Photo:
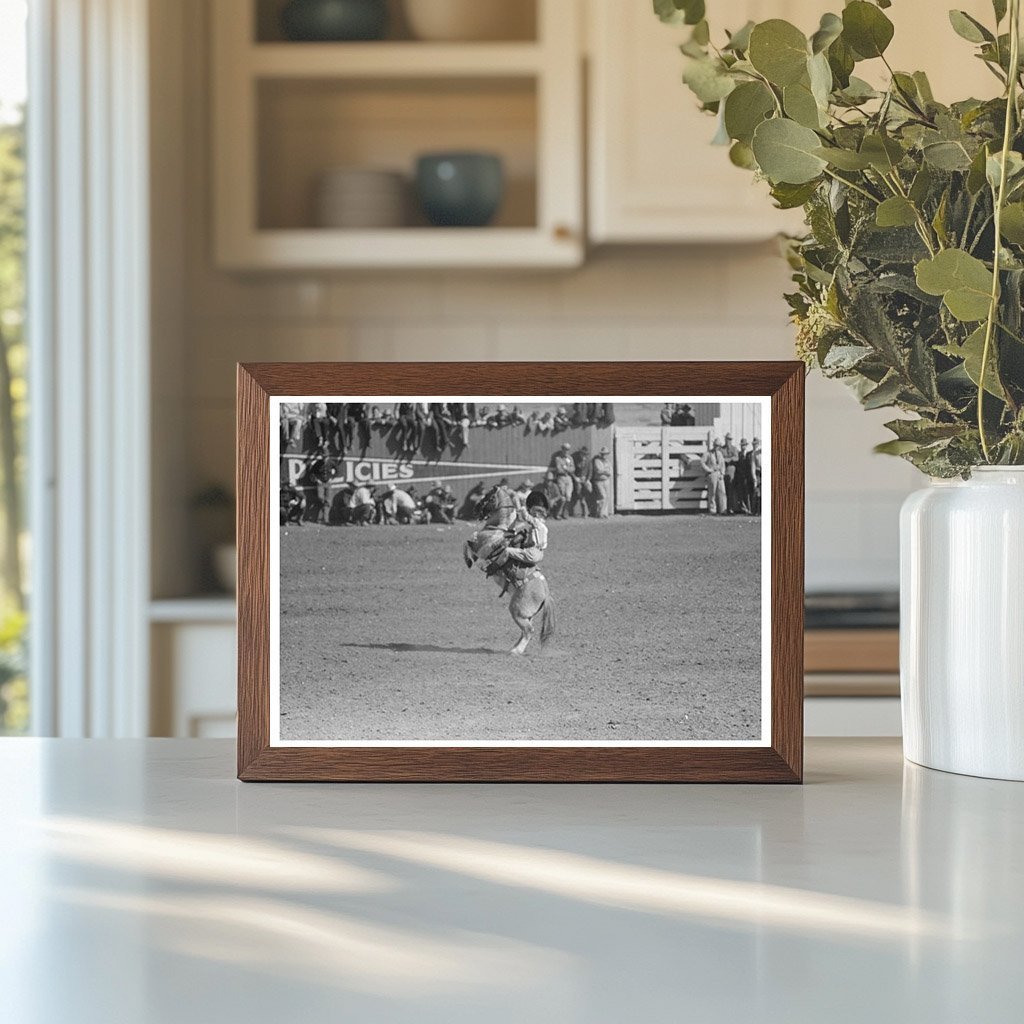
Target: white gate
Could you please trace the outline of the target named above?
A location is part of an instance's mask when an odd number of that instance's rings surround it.
[[[707,509],[706,475],[700,465],[700,458],[705,450],[708,428],[704,427],[636,427],[616,428],[614,440],[615,456],[615,502],[617,511],[698,511]]]

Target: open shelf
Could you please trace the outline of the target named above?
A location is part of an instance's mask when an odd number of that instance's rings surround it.
[[[258,78],[288,77],[297,78],[367,77],[386,78],[404,78],[428,75],[488,77],[492,76],[537,75],[542,67],[543,51],[534,43],[452,43],[382,42],[378,43],[311,43],[307,44],[277,43],[249,47],[246,59],[253,75]]]
[[[498,42],[436,43],[412,41],[400,24],[396,39],[362,43],[300,43],[279,41],[279,0],[220,0],[212,7],[214,106],[212,123],[215,191],[214,242],[217,265],[229,269],[322,269],[360,267],[569,267],[581,264],[584,249],[582,203],[582,70],[580,65],[578,10],[565,0],[527,0],[534,23],[530,39]],[[505,188],[502,204],[489,226],[469,229],[431,227],[419,209],[412,184],[419,155],[451,151],[495,153],[503,160]],[[410,201],[401,216],[385,203],[379,222],[402,225],[355,230],[322,226],[316,199],[325,175],[340,168],[398,172],[405,178]]]
[[[538,34],[538,0],[474,0],[478,5],[495,4],[499,9],[498,13],[505,24],[499,38],[501,42],[535,42]],[[244,0],[253,5],[252,11],[254,15],[253,28],[250,39],[259,44],[285,42],[290,46],[306,47],[314,44],[285,40],[281,24],[281,13],[289,0]],[[405,0],[388,0],[388,25],[384,40],[357,43],[363,47],[376,47],[394,41],[418,43],[406,12]],[[430,3],[437,0],[419,0]],[[569,0],[558,0],[563,4]]]

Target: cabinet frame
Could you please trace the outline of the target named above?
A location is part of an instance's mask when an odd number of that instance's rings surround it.
[[[254,0],[219,0],[211,6],[213,111],[211,122],[213,162],[213,246],[217,266],[237,270],[372,267],[572,267],[582,263],[584,251],[583,203],[582,72],[579,5],[561,0],[538,0],[538,38],[536,42],[441,44],[413,42],[329,43],[257,43]],[[260,229],[258,202],[258,83],[269,78],[386,80],[419,77],[454,80],[467,77],[523,77],[535,81],[537,98],[537,225],[523,228],[408,228],[373,230],[298,229]]]

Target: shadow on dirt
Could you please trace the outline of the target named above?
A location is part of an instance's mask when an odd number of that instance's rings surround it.
[[[339,645],[340,647],[376,650],[385,650],[397,653],[432,653],[474,655],[492,655],[501,652],[493,648],[480,647],[474,648],[464,648],[424,644],[394,643],[382,643],[378,644],[366,643],[347,643]]]

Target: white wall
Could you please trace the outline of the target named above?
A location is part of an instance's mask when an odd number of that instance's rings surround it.
[[[185,271],[181,389],[168,367],[156,394],[180,408],[180,432],[163,421],[169,436],[157,439],[158,459],[173,467],[177,445],[186,470],[178,490],[181,494],[209,482],[231,482],[234,462],[234,363],[247,360],[618,359],[792,359],[792,335],[781,296],[787,285],[788,270],[771,245],[748,247],[655,248],[596,252],[586,266],[574,272],[468,274],[451,272],[239,277],[216,272],[209,261],[207,86],[203,0],[185,0],[185,98],[179,122],[155,125],[155,131],[182,133],[180,174],[186,201],[183,248]],[[871,446],[886,437],[883,414],[866,415],[841,386],[811,377],[808,382],[807,497],[808,587],[895,587],[897,580],[897,510],[904,495],[916,485],[916,471],[894,459],[871,455]],[[180,522],[186,510],[169,499],[158,512],[157,544],[162,534],[160,519]],[[169,589],[176,574],[170,566],[163,577],[157,572],[157,592]]]

